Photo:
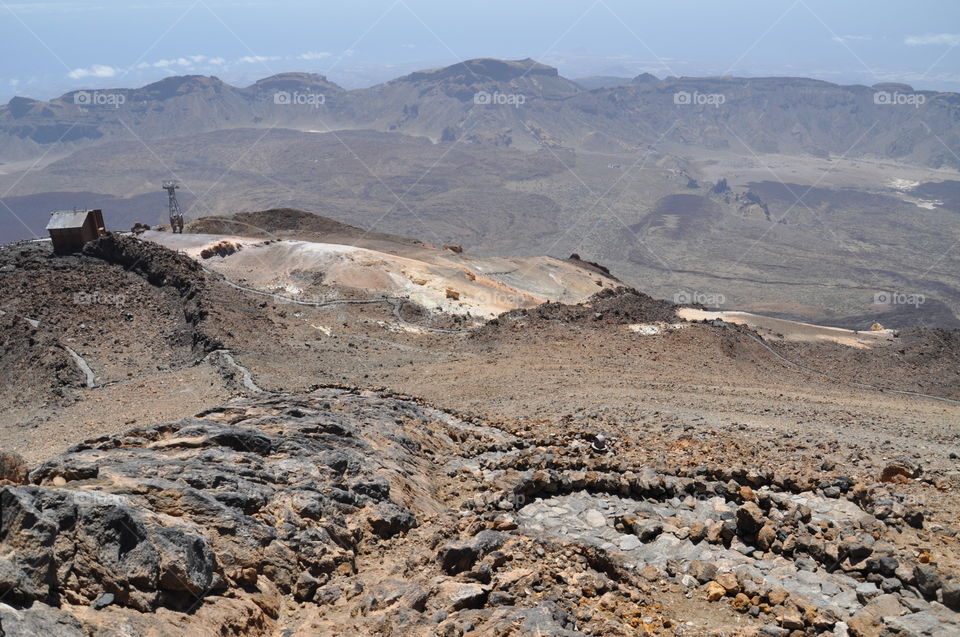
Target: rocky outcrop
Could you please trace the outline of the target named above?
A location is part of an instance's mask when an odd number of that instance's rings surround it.
[[[495,330],[507,328],[514,325],[541,322],[559,322],[589,325],[594,327],[654,322],[672,322],[677,320],[676,313],[678,306],[670,302],[657,299],[631,288],[621,286],[614,288],[605,288],[592,296],[584,303],[576,305],[548,302],[530,309],[519,309],[504,313],[488,322],[486,326],[478,332],[481,337]]]
[[[189,612],[232,589],[257,589],[259,579],[269,580],[268,588],[300,600],[312,600],[333,575],[354,572],[357,546],[367,538],[389,537],[408,531],[418,523],[409,497],[396,494],[422,493],[418,507],[429,507],[429,482],[420,468],[422,448],[438,445],[426,437],[447,427],[432,411],[411,403],[332,390],[298,398],[272,396],[255,400],[239,399],[193,418],[91,440],[31,471],[29,484],[0,489],[0,593],[5,603],[26,609],[37,603],[52,607],[64,605],[111,605],[147,612],[162,608]],[[406,421],[430,424],[407,430],[402,424]]]

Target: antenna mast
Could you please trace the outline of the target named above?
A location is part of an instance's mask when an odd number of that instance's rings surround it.
[[[172,233],[182,233],[184,223],[182,211],[176,197],[176,190],[180,185],[178,181],[174,180],[163,181],[162,188],[168,192],[170,225]]]

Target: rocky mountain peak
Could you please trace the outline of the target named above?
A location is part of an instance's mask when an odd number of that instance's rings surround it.
[[[40,102],[33,99],[21,97],[13,97],[6,106],[11,114],[15,119],[23,116],[32,110],[34,106],[40,104]]]
[[[330,81],[323,74],[300,72],[286,72],[273,75],[259,80],[247,89],[256,91],[287,90],[320,89],[339,92],[343,91],[342,87]]]
[[[227,85],[216,76],[186,75],[184,76],[172,76],[146,86],[137,91],[149,99],[164,100],[180,96],[197,91],[212,91],[221,92]]]
[[[443,68],[416,72],[402,78],[397,81],[416,82],[461,81],[466,80],[476,82],[508,82],[522,78],[534,76],[559,77],[558,69],[537,62],[529,58],[522,60],[513,61],[487,58],[469,60]]]
[[[649,73],[642,73],[634,78],[632,82],[636,84],[650,84],[659,82],[659,80],[656,76]]]

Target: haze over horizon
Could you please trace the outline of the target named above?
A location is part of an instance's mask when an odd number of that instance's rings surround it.
[[[614,0],[508,3],[498,0],[479,6],[449,6],[434,0],[378,0],[351,7],[310,5],[297,0],[231,2],[211,0],[171,0],[148,4],[113,1],[69,1],[1,2],[0,40],[7,54],[0,58],[0,100],[5,102],[15,95],[45,100],[75,89],[98,87],[131,88],[169,76],[188,74],[214,75],[232,84],[243,85],[276,73],[292,71],[318,72],[348,89],[371,86],[415,70],[448,65],[472,58],[533,59],[557,67],[564,77],[610,76],[631,77],[647,72],[659,76],[801,76],[841,83],[905,82],[919,89],[960,91],[960,28],[960,5],[946,1],[928,2],[929,11],[913,11],[894,2],[852,2],[837,6],[823,0],[774,1],[749,0],[735,5],[687,1],[661,5]]]

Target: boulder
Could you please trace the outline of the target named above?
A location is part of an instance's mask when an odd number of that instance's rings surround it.
[[[777,535],[774,527],[767,523],[757,532],[757,545],[761,550],[768,551],[777,540]]]
[[[765,518],[763,512],[757,504],[751,501],[749,501],[739,507],[736,512],[737,530],[740,534],[746,537],[753,537],[762,528],[765,523]]]
[[[883,619],[887,617],[897,617],[908,612],[900,603],[896,595],[884,594],[874,598],[855,615],[848,620],[848,627],[853,637],[880,637],[883,631]]]
[[[697,580],[701,584],[705,584],[715,578],[717,573],[717,566],[711,562],[707,562],[698,560],[694,560],[690,562],[689,570],[689,574]]]
[[[716,576],[715,581],[723,587],[726,595],[733,596],[737,594],[740,590],[740,586],[735,574],[731,573],[725,573],[720,575]]]
[[[79,621],[67,612],[36,601],[27,611],[16,610],[5,604],[0,604],[0,634],[9,637],[29,636],[72,637],[86,637],[90,634]]]
[[[452,541],[443,545],[438,552],[438,559],[443,570],[449,574],[455,574],[471,569],[476,562],[485,555],[499,548],[506,540],[508,536],[502,532],[485,529],[468,541]]]
[[[784,608],[778,616],[778,621],[781,626],[782,627],[789,630],[799,630],[804,628],[805,623],[802,615],[799,609],[791,605]]]
[[[767,595],[770,606],[776,606],[785,602],[790,595],[789,591],[781,587],[774,587]]]
[[[454,611],[465,609],[477,609],[484,607],[490,592],[490,588],[481,584],[453,582],[444,583],[438,596],[449,611]]]
[[[373,507],[367,518],[373,533],[379,537],[386,539],[408,531],[416,526],[416,519],[410,511],[391,502],[385,502]]]
[[[631,520],[631,529],[641,542],[649,542],[655,539],[662,532],[664,527],[662,522],[656,520],[640,519]]]
[[[935,599],[937,590],[941,587],[941,579],[935,567],[925,564],[919,564],[914,567],[913,572],[917,589],[928,599]]]
[[[916,464],[909,460],[903,459],[885,465],[879,477],[881,482],[906,482],[921,475],[922,469]]]
[[[726,590],[722,585],[715,581],[711,581],[706,585],[705,592],[705,596],[707,600],[712,602],[721,599],[726,594]]]
[[[955,579],[945,582],[942,586],[942,600],[944,605],[954,611],[960,612],[960,580]]]
[[[22,485],[27,484],[29,471],[26,462],[23,457],[14,452],[0,451],[0,484]]]

